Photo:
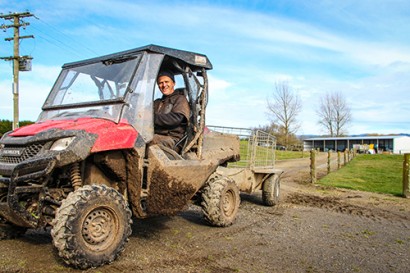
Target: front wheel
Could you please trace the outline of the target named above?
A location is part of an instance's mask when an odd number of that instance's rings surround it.
[[[273,206],[279,203],[280,189],[280,178],[279,176],[274,174],[275,175],[270,176],[263,184],[262,195],[262,200],[264,205],[269,206]]]
[[[227,226],[231,225],[234,221],[236,217],[237,213],[239,209],[240,199],[239,190],[235,182],[230,179],[226,177],[214,177],[209,180],[207,184],[204,188],[202,192],[202,200],[201,204],[204,215],[206,219],[211,225],[218,226]]]
[[[97,267],[115,260],[124,249],[126,243],[131,232],[131,213],[123,196],[114,189],[103,185],[86,185],[68,195],[56,213],[51,233],[54,245],[59,250],[59,255],[68,264],[80,269],[84,269],[92,267]]]

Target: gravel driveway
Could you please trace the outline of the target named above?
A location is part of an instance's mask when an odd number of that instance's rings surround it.
[[[203,219],[199,208],[192,205],[185,211],[174,217],[159,217],[143,220],[134,220],[132,236],[120,258],[112,264],[85,272],[403,272],[410,273],[410,200],[392,196],[326,188],[309,184],[309,159],[278,162],[278,166],[286,171],[282,179],[281,204],[275,207],[262,207],[260,194],[241,195],[242,200],[239,215],[234,225],[226,228],[209,227]],[[49,231],[30,231],[20,239],[0,241],[0,272],[83,272],[65,266],[52,246]],[[326,162],[325,156],[320,156],[317,161]],[[319,171],[319,178],[324,172]]]

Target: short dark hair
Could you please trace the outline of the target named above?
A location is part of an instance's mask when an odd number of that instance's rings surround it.
[[[160,71],[158,74],[157,81],[158,83],[158,79],[162,76],[166,76],[170,78],[174,83],[175,81],[175,79],[173,74],[172,73],[172,72],[166,70],[162,70],[164,71]]]

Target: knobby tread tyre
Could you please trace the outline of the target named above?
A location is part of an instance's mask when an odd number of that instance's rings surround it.
[[[236,218],[239,209],[240,201],[239,189],[238,188],[234,181],[229,178],[215,175],[208,180],[207,184],[202,191],[202,200],[201,204],[205,219],[212,225],[222,227],[228,226],[232,224]]]
[[[264,182],[262,192],[262,200],[264,205],[269,206],[274,206],[278,204],[279,203],[280,193],[280,177],[277,175],[272,175]]]
[[[124,249],[129,237],[131,233],[131,212],[123,196],[114,189],[104,185],[86,185],[75,191],[70,193],[57,211],[55,218],[52,223],[53,227],[51,231],[54,246],[57,248],[59,255],[66,263],[76,268],[83,269],[100,266],[114,261]]]

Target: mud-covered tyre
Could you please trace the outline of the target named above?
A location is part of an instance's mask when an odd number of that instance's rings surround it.
[[[12,224],[5,222],[1,217],[0,219],[0,240],[14,239],[19,237],[23,236],[27,229],[28,228],[16,226]]]
[[[54,245],[57,249],[60,257],[68,264],[74,267],[82,269],[93,267],[97,267],[114,261],[124,249],[125,245],[131,232],[131,212],[123,196],[114,189],[103,185],[87,185],[69,194],[57,211],[51,232]]]
[[[280,193],[280,177],[277,175],[272,175],[263,183],[262,194],[262,200],[264,205],[269,206],[273,206],[278,204],[279,203]]]
[[[207,184],[202,191],[202,200],[201,205],[205,218],[211,225],[218,226],[222,227],[231,225],[236,218],[239,209],[240,201],[239,189],[238,188],[234,181],[226,177],[212,177],[207,183]]]

